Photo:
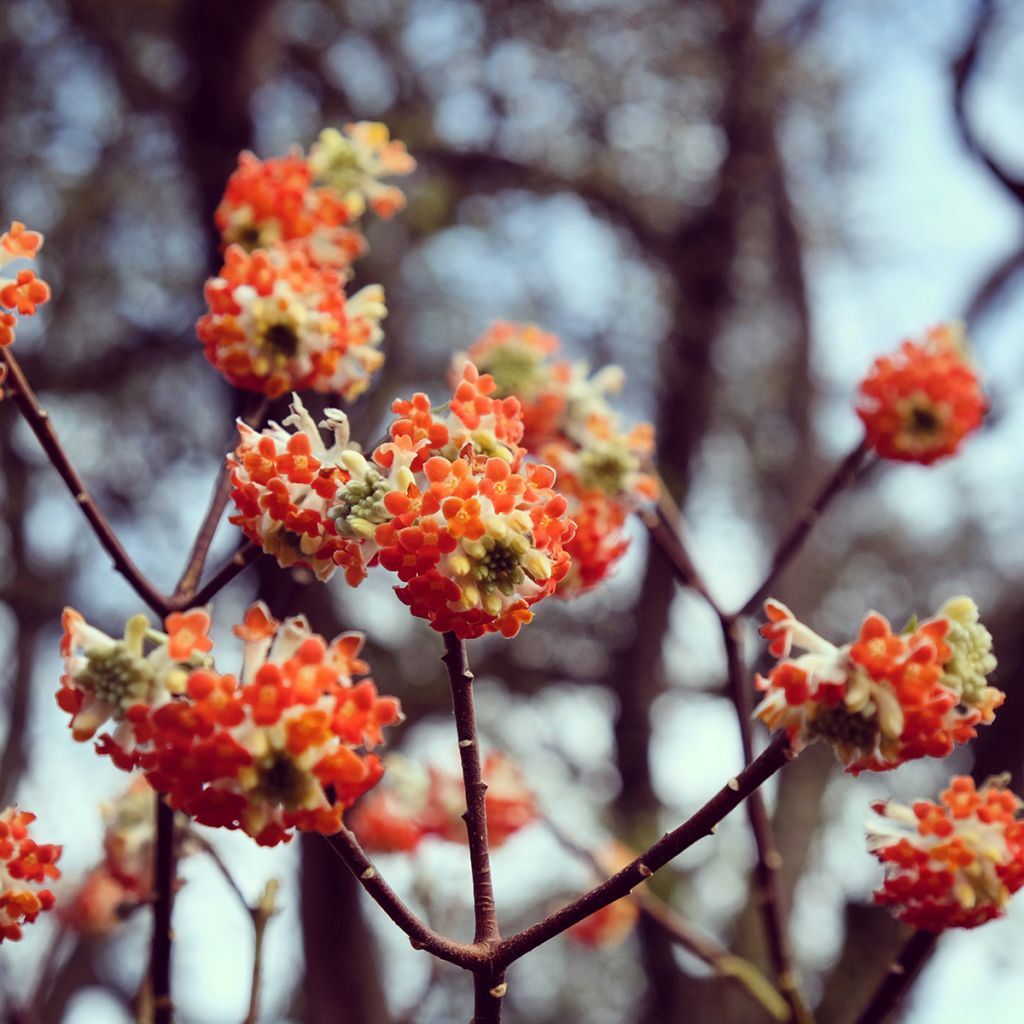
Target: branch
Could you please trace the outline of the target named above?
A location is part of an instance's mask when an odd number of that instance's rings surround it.
[[[234,554],[230,556],[205,584],[192,596],[180,596],[170,601],[169,605],[172,610],[178,610],[205,605],[232,580],[257,559],[261,552],[261,548],[250,542],[244,542]]]
[[[795,756],[785,734],[779,733],[762,754],[720,790],[688,820],[664,836],[628,865],[601,884],[550,915],[542,921],[502,941],[496,949],[496,961],[499,966],[506,967],[526,954],[602,908],[626,895],[654,872],[704,837],[713,833],[718,823],[769,778]]]
[[[171,981],[170,968],[173,937],[171,928],[176,860],[175,852],[175,811],[157,794],[153,794],[156,801],[156,845],[153,886],[154,896],[149,978],[150,994],[152,999],[154,1024],[172,1024],[174,1016],[171,994]]]
[[[968,87],[978,66],[978,59],[995,20],[996,8],[992,0],[978,0],[974,22],[963,49],[951,65],[954,89],[953,105],[956,123],[961,139],[968,150],[979,159],[996,180],[1017,203],[1024,204],[1024,181],[1013,176],[980,142],[967,116],[965,100]]]
[[[927,960],[935,950],[939,937],[939,933],[917,930],[910,936],[897,957],[890,966],[887,974],[876,990],[866,1008],[857,1019],[857,1024],[879,1024],[897,1009],[902,999]]]
[[[757,852],[755,875],[756,892],[777,985],[792,1010],[794,1019],[801,1024],[814,1020],[800,993],[798,976],[793,966],[791,952],[781,911],[777,872],[782,864],[782,859],[776,848],[769,819],[761,791],[753,791],[747,804],[748,817]],[[752,705],[740,648],[739,620],[720,613],[719,617],[726,656],[731,693],[739,724],[744,758],[749,764],[753,755],[753,742],[751,726]]]
[[[748,599],[737,614],[741,616],[750,614],[757,606],[782,572],[797,554],[813,528],[832,501],[840,492],[874,464],[867,460],[869,450],[866,441],[862,441],[838,466],[810,506],[806,509],[780,543],[772,559],[770,568],[764,580]]]
[[[467,828],[473,883],[475,919],[475,943],[493,943],[499,936],[490,870],[485,798],[487,787],[483,780],[476,729],[472,690],[473,676],[469,669],[464,642],[451,631],[444,634],[445,654],[442,659],[449,674],[467,806],[464,818]]]
[[[643,915],[653,922],[674,942],[709,966],[721,977],[736,980],[775,1020],[784,1021],[790,1019],[790,1010],[786,1002],[767,978],[749,961],[731,953],[712,938],[701,933],[663,901],[648,891],[635,890],[628,895]],[[564,848],[587,864],[599,875],[604,873],[598,857],[590,850],[579,844],[549,816],[543,816],[544,824]]]
[[[419,919],[381,877],[353,833],[345,827],[339,833],[325,837],[331,848],[346,865],[369,895],[410,939],[414,948],[423,950],[440,959],[469,970],[479,967],[487,958],[479,948],[448,939],[432,930],[429,926]]]
[[[278,890],[278,882],[272,878],[266,885],[257,906],[248,908],[252,920],[254,932],[254,953],[249,1006],[244,1024],[258,1024],[263,957],[263,942],[267,924],[278,909],[275,902]]]
[[[107,520],[97,506],[71,462],[49,420],[48,413],[42,409],[17,360],[9,348],[0,348],[0,361],[7,367],[9,385],[6,389],[21,414],[79,506],[101,544],[113,560],[114,568],[123,575],[141,599],[162,617],[168,612],[167,601],[135,564],[121,545]]]

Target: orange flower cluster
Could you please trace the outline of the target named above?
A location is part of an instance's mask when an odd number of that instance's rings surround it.
[[[936,803],[918,800],[911,807],[886,801],[873,806],[883,821],[869,827],[868,848],[885,866],[885,880],[874,896],[876,903],[890,907],[897,918],[918,928],[936,932],[951,927],[972,928],[1003,915],[1010,896],[1024,885],[1024,821],[1019,817],[1023,801],[1006,789],[1005,778],[988,779],[978,791],[972,779],[958,775]]]
[[[13,311],[23,316],[32,316],[37,312],[37,308],[50,300],[51,292],[49,285],[37,276],[33,269],[23,268],[12,278],[0,275],[0,347],[6,347],[14,341],[17,319]],[[43,235],[38,232],[27,230],[23,223],[14,221],[8,231],[0,235],[0,270],[19,260],[34,261],[43,243]]]
[[[1005,694],[988,684],[987,677],[996,667],[990,634],[979,621],[977,606],[966,596],[949,600],[931,619],[894,634],[887,620],[876,612],[867,614],[856,641],[837,647],[797,620],[785,605],[770,599],[765,606],[769,621],[759,631],[770,642],[768,651],[780,659],[767,678],[757,676],[757,687],[767,694],[754,713],[771,729],[785,728],[796,750],[819,738],[831,743],[849,772],[888,770],[912,759],[928,756],[942,757],[976,735],[976,726],[990,723]],[[802,648],[806,653],[790,659],[791,648]]]
[[[380,183],[382,176],[410,173],[416,165],[401,142],[390,140],[386,126],[364,122],[347,125],[344,133],[325,129],[307,157],[298,152],[264,161],[244,152],[215,216],[226,245],[225,263],[218,277],[208,280],[205,292],[210,311],[199,320],[198,333],[210,362],[236,387],[262,392],[273,398],[293,389],[312,389],[353,399],[364,391],[384,358],[377,349],[383,335],[379,323],[386,313],[382,288],[370,285],[347,299],[343,287],[353,261],[367,250],[357,223],[367,204],[380,216],[390,217],[405,204],[400,189]]]
[[[495,378],[498,396],[516,396],[522,404],[525,429],[523,443],[530,455],[556,469],[559,491],[569,499],[569,514],[577,525],[576,536],[566,545],[573,567],[558,589],[561,596],[571,597],[600,583],[627,549],[629,544],[622,532],[628,515],[641,501],[657,498],[657,481],[645,470],[653,449],[653,432],[650,424],[641,424],[626,433],[606,397],[621,388],[625,378],[619,368],[611,365],[589,377],[588,366],[555,359],[559,344],[557,337],[534,326],[498,321],[468,350],[467,357]]]
[[[380,183],[382,177],[411,174],[416,165],[402,142],[390,139],[387,127],[379,123],[359,122],[345,125],[344,132],[325,128],[307,157],[299,151],[262,161],[250,152],[242,153],[214,218],[226,244],[236,243],[249,250],[283,244],[301,244],[315,264],[345,269],[365,251],[365,241],[355,224],[368,206],[379,216],[387,219],[403,208],[406,199],[400,189]]]
[[[263,846],[289,840],[293,828],[330,834],[340,829],[342,811],[378,781],[384,769],[378,756],[358,753],[382,743],[382,728],[402,720],[397,700],[379,696],[372,679],[354,680],[367,669],[357,657],[363,637],[345,633],[328,644],[299,616],[278,624],[259,602],[248,610],[243,625],[235,628],[245,647],[241,678],[219,674],[209,660],[194,661],[207,638],[195,611],[167,618],[167,635],[148,630],[145,637],[156,647],[145,656],[135,649],[132,620],[123,641],[114,641],[87,626],[76,613],[66,617],[65,655],[68,665],[59,701],[71,713],[76,739],[88,739],[100,723],[88,708],[109,709],[119,724],[114,733],[101,736],[96,748],[125,770],[141,767],[149,783],[174,806],[203,824],[244,830]]]
[[[220,275],[207,281],[205,295],[209,310],[198,322],[197,331],[209,361],[233,386],[262,392],[274,399],[292,388],[340,394],[348,401],[363,393],[384,358],[378,347],[383,336],[379,321],[386,315],[382,288],[371,284],[347,298],[339,271],[314,264],[305,250],[277,247],[248,253],[239,246],[230,246]]]
[[[521,413],[516,398],[496,399],[494,381],[467,362],[444,414],[435,414],[425,393],[395,402],[389,440],[379,446],[369,461],[350,444],[346,416],[330,409],[321,425],[334,433],[330,446],[297,398],[285,423],[294,433],[274,424],[259,433],[240,423],[241,443],[230,461],[237,514],[231,519],[284,566],[305,563],[323,580],[341,566],[350,585],[358,585],[369,567],[379,564],[400,578],[396,593],[415,615],[429,620],[433,628],[469,638],[496,631],[511,637],[532,617],[531,605],[552,593],[570,568],[565,547],[575,528],[566,515],[567,500],[552,489],[556,474],[549,466],[523,462]]]
[[[466,806],[462,779],[431,766],[425,773],[403,758],[396,756],[388,759],[387,782],[358,803],[351,814],[350,825],[364,847],[371,852],[412,852],[426,836],[435,836],[451,842],[467,843],[467,835],[463,819]],[[485,759],[482,773],[488,789],[485,796],[489,845],[493,848],[499,847],[512,835],[536,819],[537,810],[533,794],[525,784],[518,766],[505,753],[493,753]]]
[[[965,436],[980,426],[988,407],[971,363],[962,325],[945,324],[930,330],[921,342],[905,341],[897,353],[878,358],[861,384],[857,412],[864,424],[867,444],[882,457],[927,464],[956,452]]]
[[[6,939],[17,941],[22,937],[22,925],[34,922],[40,912],[50,910],[55,902],[53,892],[44,886],[48,881],[60,878],[60,872],[56,865],[63,849],[59,845],[38,844],[28,836],[28,828],[36,815],[9,807],[0,814],[0,944]]]
[[[635,900],[627,896],[605,906],[572,926],[566,933],[568,938],[587,948],[607,948],[619,945],[631,935],[639,919],[639,907]],[[597,852],[597,860],[604,876],[612,876],[633,861],[636,856],[635,852],[619,842],[611,842]]]

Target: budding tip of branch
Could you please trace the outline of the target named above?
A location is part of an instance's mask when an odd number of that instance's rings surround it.
[[[727,781],[727,787],[735,792],[740,790],[740,784],[737,778],[733,777]]]
[[[493,997],[499,999],[503,998],[505,996],[508,987],[507,982],[503,982],[489,990],[489,994]]]
[[[365,881],[373,880],[376,877],[377,873],[373,866],[369,866],[361,873],[360,878]]]
[[[783,859],[781,855],[778,851],[772,850],[765,854],[764,859],[765,866],[771,870],[775,871],[780,870],[783,865]]]
[[[75,501],[80,504],[85,504],[89,499],[87,492],[82,491],[75,495]]]
[[[641,862],[637,866],[640,874],[643,878],[647,878],[651,876],[653,872],[645,863]]]
[[[459,741],[459,748],[467,748],[473,746],[474,741],[471,739],[464,739]]]

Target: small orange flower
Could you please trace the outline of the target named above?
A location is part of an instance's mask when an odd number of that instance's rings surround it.
[[[206,652],[212,649],[212,639],[207,635],[211,624],[209,614],[200,608],[188,611],[171,613],[165,620],[165,628],[168,634],[168,648],[171,658],[180,661],[185,661],[195,652]]]

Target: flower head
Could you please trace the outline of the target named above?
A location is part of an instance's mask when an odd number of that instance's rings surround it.
[[[857,412],[865,427],[867,443],[882,457],[928,464],[956,452],[965,436],[980,426],[987,408],[977,377],[971,366],[963,329],[959,324],[944,324],[929,331],[921,342],[905,341],[897,353],[878,358],[861,384]]]
[[[205,292],[209,310],[198,322],[197,330],[208,360],[235,386],[277,397],[290,389],[312,389],[354,399],[366,389],[373,373],[382,365],[383,357],[378,348],[383,335],[379,322],[386,314],[381,287],[368,286],[347,298],[336,270],[315,265],[304,250],[275,247],[247,252],[239,246],[229,246],[220,275],[207,281]]]
[[[0,814],[0,944],[6,939],[16,941],[22,937],[22,925],[35,921],[39,913],[51,909],[55,903],[52,891],[46,887],[47,882],[61,877],[56,864],[62,852],[61,846],[39,844],[29,837],[28,828],[36,815],[9,807]]]
[[[415,615],[428,619],[437,631],[453,630],[466,639],[497,630],[510,637],[532,618],[531,605],[552,593],[570,566],[564,547],[574,527],[566,515],[566,499],[553,491],[554,473],[548,466],[523,463],[522,427],[517,400],[495,398],[493,380],[467,363],[446,410],[436,413],[424,393],[395,402],[389,438],[368,459],[349,444],[347,421],[339,411],[329,409],[321,425],[335,434],[329,447],[297,398],[285,423],[297,429],[291,434],[275,424],[258,434],[241,425],[242,442],[230,462],[239,514],[232,519],[283,565],[306,563],[324,580],[342,566],[350,585],[360,582],[369,567],[379,565],[399,576],[398,596]],[[298,479],[290,456],[297,451],[310,453],[303,480]]]
[[[39,307],[51,299],[51,288],[29,268],[21,268],[12,279],[0,274],[0,310],[15,310],[22,316],[33,316]],[[0,235],[0,271],[9,264],[21,260],[34,261],[43,243],[43,236],[38,232],[27,230],[24,224],[14,221],[8,231]],[[0,311],[0,347],[5,347],[13,343],[17,320],[13,313]]]
[[[868,848],[885,867],[885,880],[875,895],[875,902],[890,907],[897,918],[918,928],[937,932],[949,927],[973,928],[1003,914],[1010,896],[1024,885],[1024,820],[1020,819],[1021,800],[1006,788],[1006,779],[988,779],[979,790],[970,777],[955,776],[937,803],[921,800],[910,806],[885,801],[873,807],[881,819],[868,827]]]
[[[521,402],[524,431],[522,442],[531,457],[556,469],[559,490],[569,501],[569,515],[579,524],[575,537],[565,545],[574,567],[561,583],[558,592],[565,598],[598,585],[629,546],[622,530],[628,515],[640,502],[657,497],[657,484],[647,469],[653,448],[653,430],[646,423],[625,431],[607,398],[622,387],[625,377],[618,367],[608,366],[591,376],[586,364],[557,360],[558,339],[534,326],[498,321],[466,353],[455,360],[456,367],[467,357],[494,377],[497,396],[514,396]]]
[[[886,619],[874,611],[865,616],[857,639],[837,647],[800,622],[786,606],[770,598],[765,605],[769,621],[760,628],[772,654],[780,659],[766,678],[758,676],[757,685],[766,695],[754,713],[771,729],[785,728],[797,750],[819,738],[831,743],[849,771],[884,770],[923,756],[943,757],[975,735],[977,725],[990,723],[1004,695],[985,679],[995,667],[990,635],[978,621],[977,608],[969,598],[961,597],[947,602],[933,618],[902,633],[894,633]],[[791,658],[794,647],[806,653]]]

